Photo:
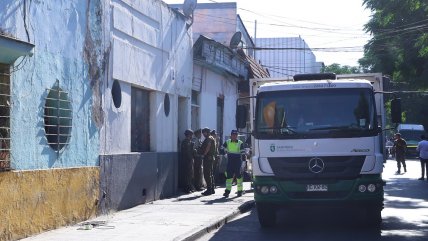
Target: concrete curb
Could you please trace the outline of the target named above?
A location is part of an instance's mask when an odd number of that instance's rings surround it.
[[[174,241],[192,241],[196,240],[200,238],[206,234],[216,229],[218,229],[236,217],[241,214],[250,211],[254,206],[255,208],[255,202],[256,201],[252,200],[244,203],[240,205],[237,209],[232,212],[213,222],[200,227],[196,228],[189,232],[183,235],[179,236],[174,239]]]

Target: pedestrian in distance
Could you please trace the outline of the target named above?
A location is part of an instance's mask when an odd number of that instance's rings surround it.
[[[194,161],[194,175],[193,184],[196,190],[198,191],[202,191],[204,186],[203,184],[203,180],[202,159],[201,150],[202,140],[201,142],[202,133],[201,129],[199,129],[194,132],[194,138],[192,139],[194,143],[194,155],[193,153]]]
[[[421,135],[421,140],[418,144],[418,145],[416,149],[419,153],[419,157],[421,164],[421,178],[418,179],[420,180],[424,180],[425,176],[427,181],[428,181],[428,141],[426,136],[425,135]]]
[[[395,158],[397,162],[397,170],[396,174],[400,174],[401,172],[401,166],[403,166],[404,170],[404,172],[407,172],[405,158],[406,153],[407,145],[406,141],[402,138],[400,133],[396,133],[393,147],[393,150],[395,154]]]
[[[203,142],[201,147],[203,164],[203,168],[204,178],[206,182],[207,186],[207,190],[206,191],[202,193],[202,195],[207,196],[215,193],[213,179],[214,181],[213,174],[213,165],[215,156],[216,144],[214,139],[210,134],[210,129],[206,127],[202,129],[202,133],[205,138]]]
[[[184,173],[183,171],[184,179],[184,184],[183,191],[186,193],[191,193],[195,191],[196,191],[194,185],[193,186],[194,168],[194,144],[192,141],[193,131],[189,129],[184,132],[185,138],[182,142],[181,144],[181,148],[182,158],[184,166]]]
[[[232,184],[234,177],[236,177],[237,183],[237,196],[242,196],[243,192],[243,179],[241,169],[242,161],[241,157],[243,152],[245,152],[244,146],[242,141],[238,139],[238,130],[232,130],[230,139],[227,140],[223,145],[225,151],[227,155],[227,160],[228,160],[227,164],[226,175],[226,188],[223,196],[228,198],[232,188]]]

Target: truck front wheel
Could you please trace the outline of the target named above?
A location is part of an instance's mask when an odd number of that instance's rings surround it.
[[[272,227],[275,226],[276,222],[276,208],[271,205],[262,203],[256,203],[257,210],[258,214],[258,218],[261,226],[264,228]]]
[[[382,208],[378,207],[369,207],[371,208],[366,208],[366,222],[368,227],[377,229],[381,227],[382,220],[382,216],[381,215]]]

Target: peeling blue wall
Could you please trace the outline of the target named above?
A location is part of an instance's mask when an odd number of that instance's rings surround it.
[[[11,167],[18,170],[54,168],[62,168],[98,165],[99,143],[99,130],[102,119],[100,87],[103,76],[104,54],[103,29],[102,25],[104,6],[101,1],[60,0],[50,1],[1,0],[0,5],[0,29],[21,40],[35,44],[33,56],[18,59],[12,67],[11,80]],[[45,101],[49,89],[55,85],[58,80],[60,88],[67,92],[72,104],[73,117],[70,143],[58,155],[47,143],[44,130],[44,121],[43,117]]]

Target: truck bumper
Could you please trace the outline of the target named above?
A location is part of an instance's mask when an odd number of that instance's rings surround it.
[[[279,180],[274,177],[254,177],[255,197],[256,203],[267,203],[280,206],[316,206],[320,205],[335,206],[345,206],[349,205],[354,206],[374,206],[383,207],[384,193],[383,187],[385,183],[381,178],[380,174],[374,175],[362,175],[356,179],[350,180]]]

